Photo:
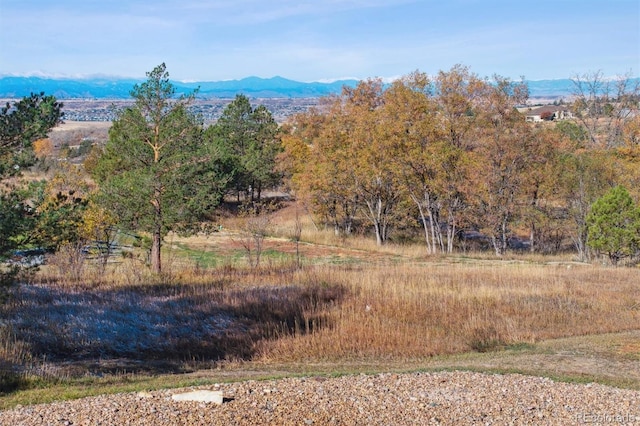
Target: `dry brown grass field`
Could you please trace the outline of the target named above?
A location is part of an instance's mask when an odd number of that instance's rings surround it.
[[[32,283],[18,287],[1,309],[3,323],[10,325],[0,337],[1,366],[14,372],[13,388],[1,398],[3,407],[106,392],[286,375],[436,369],[466,369],[534,374],[566,380],[593,381],[640,389],[640,269],[576,263],[570,255],[554,258],[514,253],[500,260],[485,253],[427,256],[419,245],[377,247],[369,238],[341,239],[315,228],[309,216],[293,203],[262,222],[266,235],[258,250],[249,232],[247,219],[223,218],[220,232],[186,238],[170,235],[166,242],[163,276],[151,277],[138,254],[110,262],[104,271],[88,260],[69,275],[69,255],[56,255],[32,278]],[[296,222],[303,226],[298,245],[293,237]],[[260,250],[260,264],[247,261]]]
[[[104,131],[109,129],[112,125],[112,121],[79,121],[65,120],[64,123],[52,129],[52,132],[56,133],[60,133],[76,131],[81,131],[86,133],[90,133],[93,131]]]

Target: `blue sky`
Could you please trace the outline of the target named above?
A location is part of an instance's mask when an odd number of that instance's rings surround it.
[[[517,79],[521,76],[531,80],[572,77],[594,71],[612,76],[628,73],[637,76],[640,71],[640,0],[233,0],[0,0],[0,75],[42,75],[71,77],[101,75],[141,78],[158,64],[165,62],[172,79],[203,81],[238,79],[249,76],[272,77],[277,75],[300,81],[323,81],[343,78],[396,77],[418,70],[432,74],[461,63],[482,77],[494,74]]]

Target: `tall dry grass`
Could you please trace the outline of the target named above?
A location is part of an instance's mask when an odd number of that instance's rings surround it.
[[[16,324],[11,334],[0,335],[0,355],[15,365],[40,359],[88,362],[97,359],[137,357],[148,364],[168,359],[180,368],[181,361],[205,364],[222,359],[256,360],[267,363],[356,360],[411,359],[469,351],[485,351],[557,337],[605,333],[637,329],[640,322],[640,269],[573,264],[568,257],[551,258],[517,253],[499,261],[485,253],[462,256],[426,256],[421,245],[389,245],[380,249],[368,238],[352,237],[345,241],[326,230],[317,230],[303,217],[302,243],[303,267],[292,257],[261,261],[259,266],[229,261],[209,268],[169,247],[187,243],[176,239],[168,244],[164,261],[165,272],[160,276],[151,275],[140,257],[120,258],[103,270],[88,262],[75,274],[66,274],[64,259],[55,260],[41,270],[30,285],[21,287],[13,301],[0,307],[0,322]],[[227,247],[216,246],[225,236],[192,239],[192,248],[224,256],[235,251],[227,235]],[[289,211],[291,218],[273,217],[271,232],[282,241],[290,238],[293,216]],[[335,255],[357,256],[357,261],[332,264],[312,255],[320,256]]]
[[[171,275],[149,277],[133,283],[125,276],[136,263],[128,260],[98,279],[92,279],[92,268],[84,268],[85,280],[76,280],[75,276],[58,275],[58,268],[53,267],[43,270],[33,283],[14,288],[8,302],[0,306],[0,394],[35,381],[90,375],[136,372],[140,373],[185,372],[200,368],[209,368],[218,361],[250,360],[254,358],[260,341],[277,339],[282,336],[300,333],[305,322],[323,323],[319,316],[329,307],[339,303],[345,296],[344,287],[314,280],[313,276],[301,274],[299,269],[243,268],[225,267],[213,270],[186,269]]]
[[[329,281],[344,283],[351,296],[328,312],[325,327],[316,327],[312,332],[295,334],[276,340],[263,342],[260,353],[264,360],[295,361],[314,359],[333,360],[359,358],[420,358],[433,355],[469,351],[484,351],[515,344],[557,337],[613,332],[638,328],[640,321],[640,271],[636,269],[619,269],[584,266],[568,268],[564,266],[495,263],[487,265],[388,265],[346,269],[326,268],[315,273]]]

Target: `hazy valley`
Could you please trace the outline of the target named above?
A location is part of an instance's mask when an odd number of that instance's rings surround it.
[[[252,103],[266,106],[280,124],[289,116],[304,111],[317,104],[320,97],[339,94],[344,86],[353,87],[357,84],[358,80],[340,80],[329,83],[317,82],[299,82],[279,77],[267,78],[249,77],[244,79],[212,82],[174,82],[177,94],[188,94],[196,90],[196,98],[192,105],[193,111],[200,115],[206,123],[214,122],[237,94],[241,93],[251,98]],[[64,102],[65,119],[71,121],[112,121],[115,117],[115,109],[133,104],[128,94],[134,84],[141,83],[137,80],[109,78],[79,79],[60,79],[37,77],[21,77],[5,76],[0,78],[0,99],[11,100],[43,91],[54,96]],[[545,104],[572,97],[573,83],[570,79],[527,81],[530,93],[529,104]]]

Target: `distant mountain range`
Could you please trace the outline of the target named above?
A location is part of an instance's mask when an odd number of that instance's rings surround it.
[[[240,93],[253,98],[310,98],[326,96],[330,94],[339,93],[344,85],[353,87],[358,84],[358,80],[341,80],[329,83],[314,82],[310,83],[300,82],[279,77],[275,77],[266,79],[257,77],[249,77],[239,80],[204,82],[189,82],[171,81],[179,95],[189,93],[198,88],[197,96],[203,98],[233,98]],[[0,98],[20,98],[33,93],[44,92],[59,99],[89,98],[104,99],[125,99],[130,97],[130,92],[134,85],[145,81],[144,80],[96,78],[88,79],[61,79],[34,77],[7,77],[0,77]]]
[[[178,93],[189,93],[198,88],[198,98],[233,98],[240,93],[252,98],[315,98],[339,93],[344,85],[352,87],[358,84],[358,80],[341,80],[328,83],[316,82],[308,83],[295,81],[280,77],[267,78],[250,77],[238,80],[203,82],[187,82],[172,81]],[[33,77],[18,77],[6,76],[0,78],[0,98],[21,98],[32,93],[44,92],[59,99],[91,98],[98,99],[125,99],[130,97],[130,92],[134,85],[145,80],[100,78],[84,79],[64,79]],[[570,96],[574,84],[568,79],[527,81],[532,98],[558,98]]]

